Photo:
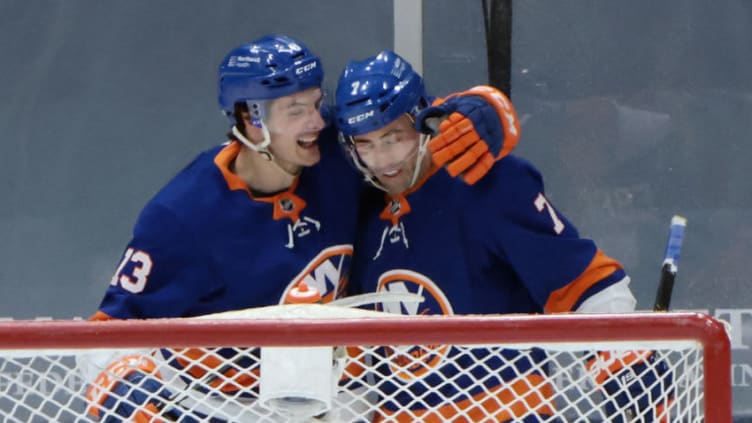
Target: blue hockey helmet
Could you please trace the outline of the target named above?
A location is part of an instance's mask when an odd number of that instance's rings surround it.
[[[284,35],[267,35],[255,41],[237,47],[228,53],[219,66],[219,104],[223,112],[233,121],[235,103],[259,102],[251,107],[260,108],[260,102],[293,94],[314,87],[320,87],[323,79],[323,70],[320,60],[304,44]],[[263,110],[250,111],[255,120],[263,117]]]
[[[406,113],[413,115],[420,109],[428,105],[427,97],[422,77],[414,71],[409,63],[393,51],[385,50],[376,56],[360,61],[352,61],[347,64],[339,79],[336,91],[336,119],[339,130],[346,137],[357,136],[381,128]]]

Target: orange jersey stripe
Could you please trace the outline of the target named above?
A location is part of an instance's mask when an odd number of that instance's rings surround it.
[[[621,370],[626,367],[641,363],[648,359],[654,353],[651,351],[633,351],[621,353],[615,352],[604,351],[598,353],[598,355],[589,361],[586,366],[589,371],[594,374],[595,381],[599,384],[603,384],[607,379],[616,374]]]
[[[133,416],[133,421],[136,423],[166,423],[166,420],[157,417],[160,413],[160,412],[154,403],[149,403],[145,405],[145,409],[137,411]]]
[[[544,308],[547,313],[564,312],[571,311],[575,305],[580,299],[584,292],[597,283],[610,275],[614,272],[622,268],[621,264],[614,259],[607,256],[599,249],[591,262],[584,272],[573,281],[551,293],[546,303]]]
[[[668,402],[662,403],[657,406],[655,412],[656,416],[660,423],[669,423],[669,418],[670,416],[669,409],[676,400],[672,397]]]
[[[553,415],[555,407],[552,402],[554,392],[552,387],[541,375],[530,375],[509,383],[475,395],[472,400],[468,399],[455,403],[450,403],[433,410],[421,410],[390,412],[382,409],[380,415],[375,416],[374,423],[389,421],[393,422],[406,423],[418,421],[432,423],[450,422],[455,423],[496,422],[509,420],[522,417],[531,413],[542,415]]]
[[[259,374],[259,367],[252,370],[243,369],[239,369],[231,365],[225,369],[224,367],[230,360],[224,358],[208,350],[201,348],[190,348],[179,350],[173,350],[177,362],[181,366],[193,377],[198,380],[204,378],[207,374],[211,372],[207,385],[226,393],[230,393],[251,387],[257,383]]]

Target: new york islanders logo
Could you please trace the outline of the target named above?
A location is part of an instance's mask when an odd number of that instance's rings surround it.
[[[391,313],[415,316],[432,314],[447,315],[454,314],[451,304],[439,287],[429,278],[419,273],[402,269],[397,269],[386,272],[379,277],[377,291],[393,293],[410,293],[419,295],[423,297],[422,302],[383,302],[377,309]],[[413,346],[392,346],[384,348],[389,361],[390,371],[397,376],[397,380],[408,383],[440,367],[449,349],[447,345],[417,345]]]
[[[316,288],[322,296],[322,302],[326,303],[331,301],[338,297],[344,290],[347,284],[347,277],[350,267],[353,251],[353,246],[349,244],[331,246],[323,250],[315,257],[308,264],[292,281],[287,287],[280,299],[280,304],[282,304],[289,291],[301,282],[305,282],[310,287]]]

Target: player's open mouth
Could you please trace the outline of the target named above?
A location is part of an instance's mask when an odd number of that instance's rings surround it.
[[[317,144],[317,137],[313,137],[315,138],[307,139],[299,139],[297,140],[297,144],[303,148],[307,149],[314,148]]]
[[[397,169],[393,169],[386,171],[382,172],[382,175],[388,177],[392,177],[396,176],[400,173],[401,169],[402,168],[395,168]]]

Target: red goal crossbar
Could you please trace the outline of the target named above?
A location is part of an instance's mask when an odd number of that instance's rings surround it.
[[[653,342],[688,341],[701,344],[703,361],[705,421],[712,423],[727,423],[731,421],[731,356],[729,339],[724,324],[703,313],[668,313],[594,314],[479,316],[403,317],[398,318],[292,319],[283,318],[242,320],[164,319],[96,322],[82,321],[0,321],[0,350],[86,350],[100,348],[116,349],[173,347],[178,348],[220,345],[268,347],[277,346],[377,345],[445,344],[526,344],[542,342],[549,344],[588,344],[596,342],[615,342],[649,344]]]

